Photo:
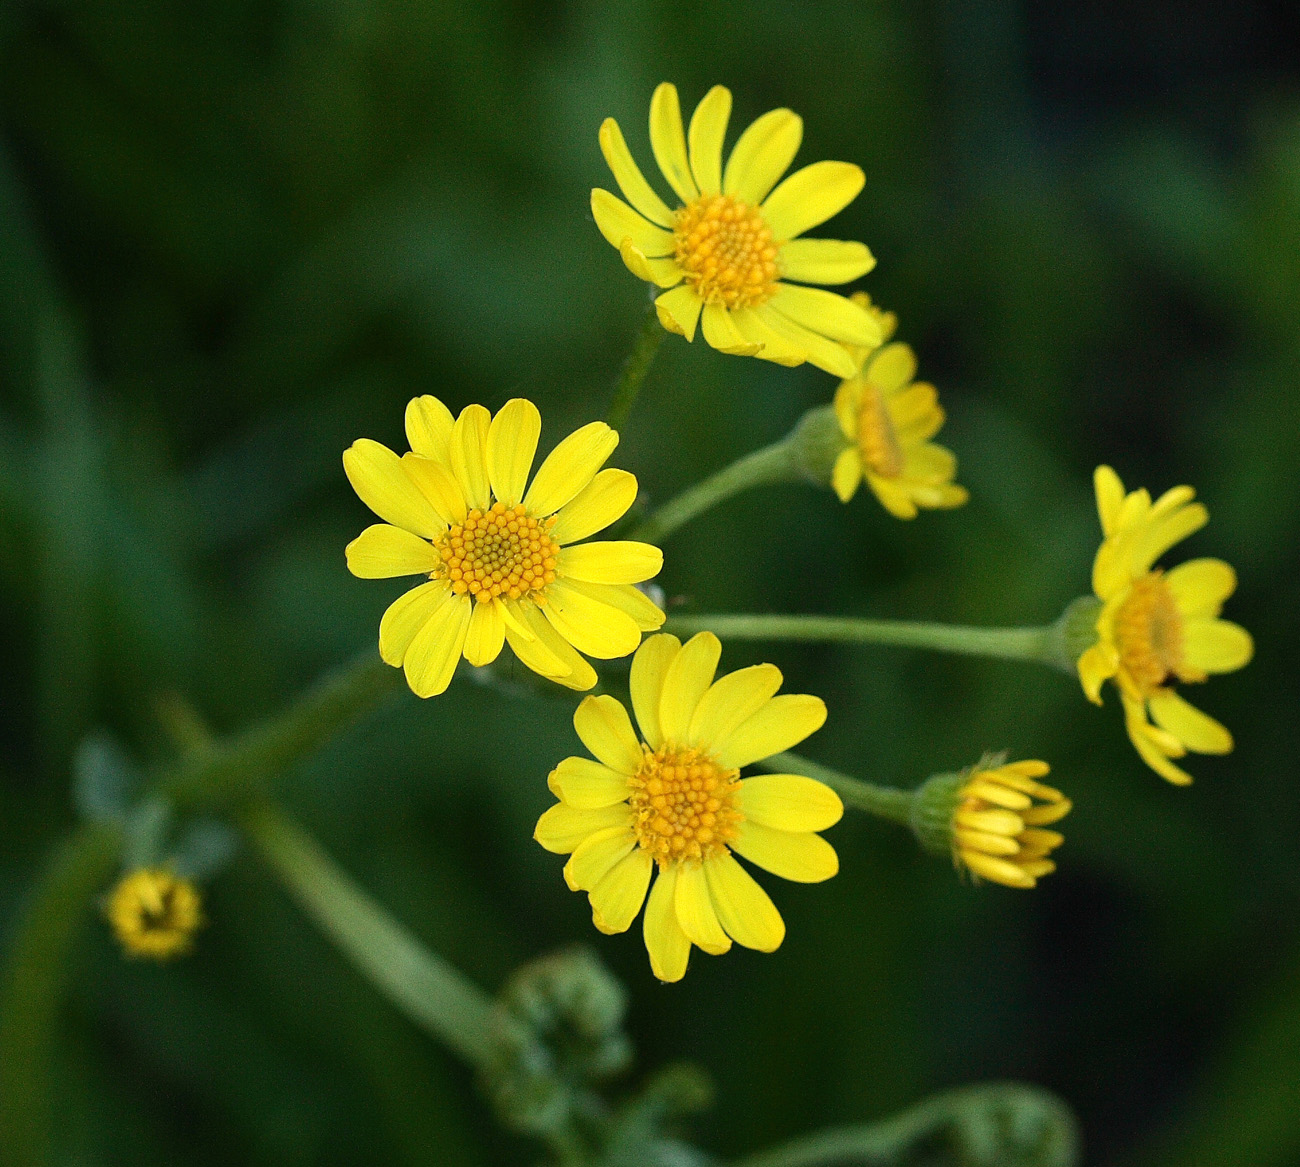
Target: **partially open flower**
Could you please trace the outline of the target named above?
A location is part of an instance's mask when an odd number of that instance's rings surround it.
[[[130,872],[120,880],[109,895],[106,913],[114,932],[128,955],[164,961],[187,953],[192,946],[193,936],[203,922],[200,895],[194,884],[164,868],[142,868]]]

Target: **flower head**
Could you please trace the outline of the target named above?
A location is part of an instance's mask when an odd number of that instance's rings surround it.
[[[797,238],[836,214],[857,196],[865,181],[861,168],[844,162],[821,162],[805,167],[777,184],[794,159],[802,138],[802,120],[788,109],[772,110],[743,131],[723,168],[722,150],[731,108],[731,93],[716,85],[698,105],[684,134],[676,87],[666,82],[656,88],[650,107],[650,137],[655,160],[678,202],[674,210],[652,189],[630,154],[617,122],[608,117],[598,133],[602,152],[627,202],[600,188],[593,190],[591,204],[598,227],[636,276],[667,290],[654,301],[663,326],[692,340],[700,322],[706,342],[721,352],[757,356],[789,366],[808,361],[842,378],[854,374],[852,360],[838,342],[868,346],[880,343],[879,323],[859,306],[834,293],[805,285],[847,283],[870,271],[876,261],[862,243]]]
[[[833,469],[832,484],[841,501],[849,501],[864,480],[889,512],[901,519],[914,519],[920,509],[957,508],[968,500],[968,491],[952,481],[956,473],[956,461],[950,450],[929,441],[943,425],[945,415],[933,385],[913,382],[918,362],[907,344],[887,343],[875,349],[849,348],[858,371],[840,384],[833,405],[847,447],[840,454]],[[874,308],[864,293],[857,293],[852,299],[879,318],[886,340],[893,333],[895,318]]]
[[[119,941],[128,955],[164,961],[186,953],[192,948],[193,935],[202,924],[201,897],[194,884],[169,870],[160,868],[141,868],[130,872],[117,883],[108,897],[106,914]]]
[[[528,482],[540,431],[540,414],[530,401],[513,398],[494,417],[482,405],[467,406],[455,420],[438,399],[426,395],[408,404],[405,424],[412,451],[400,457],[377,442],[360,438],[342,455],[346,474],[360,498],[385,522],[368,528],[346,548],[348,568],[360,578],[382,578],[418,574],[429,578],[391,604],[380,623],[379,648],[384,661],[403,668],[413,692],[425,698],[445,691],[462,654],[472,665],[490,664],[507,644],[528,668],[573,689],[589,689],[597,676],[581,653],[604,660],[634,652],[644,631],[660,627],[665,615],[633,584],[652,578],[662,566],[662,552],[649,544],[627,541],[577,543],[622,517],[637,495],[636,477],[626,471],[600,468],[617,445],[619,435],[602,422],[589,423],[559,443]]]
[[[1065,817],[1073,805],[1060,791],[1036,781],[1049,772],[1049,766],[1043,761],[1030,760],[974,769],[958,789],[950,821],[953,859],[973,875],[1016,888],[1033,888],[1038,878],[1055,870],[1055,863],[1047,856],[1064,841],[1062,834],[1043,828]]]
[[[714,635],[704,631],[683,645],[673,635],[651,636],[636,653],[631,670],[631,697],[641,734],[639,739],[624,706],[611,696],[584,698],[574,717],[575,730],[596,759],[568,757],[549,775],[548,784],[560,801],[541,816],[534,835],[547,850],[571,856],[563,871],[570,889],[588,891],[596,927],[607,934],[626,931],[645,902],[644,937],[655,976],[671,982],[684,976],[692,944],[716,955],[736,944],[773,952],[784,939],[784,922],[771,900],[735,858],[733,852],[778,876],[801,882],[822,882],[838,871],[836,852],[816,833],[838,822],[843,810],[839,797],[822,783],[794,774],[766,774],[741,780],[740,769],[793,746],[824,724],[825,705],[817,696],[776,694],[783,677],[774,665],[762,664],[713,679],[722,647]]]
[[[1089,699],[1099,704],[1103,682],[1113,680],[1118,688],[1131,741],[1147,765],[1175,784],[1189,784],[1192,778],[1171,760],[1189,752],[1224,754],[1233,748],[1232,736],[1219,722],[1189,704],[1174,690],[1174,683],[1204,682],[1210,674],[1236,671],[1251,660],[1254,645],[1248,632],[1236,624],[1218,618],[1224,601],[1235,590],[1236,574],[1226,562],[1207,558],[1188,561],[1166,572],[1153,566],[1165,551],[1206,524],[1209,514],[1188,486],[1173,487],[1153,503],[1146,489],[1126,493],[1119,476],[1107,465],[1095,471],[1096,498],[1104,537],[1093,564],[1093,589],[1101,604],[1095,627],[1097,639],[1078,659],[1079,678]]]

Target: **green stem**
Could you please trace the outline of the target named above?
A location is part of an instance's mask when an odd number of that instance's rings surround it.
[[[638,397],[649,370],[666,334],[666,330],[659,321],[655,304],[651,302],[644,317],[639,331],[623,367],[616,385],[614,397],[606,418],[607,424],[616,431],[622,430]]]
[[[102,824],[85,824],[69,835],[51,857],[12,936],[3,986],[0,990],[0,1161],[7,1167],[44,1167],[54,1161],[54,1118],[51,1091],[59,1032],[59,1012],[74,970],[73,949],[82,922],[96,892],[110,879],[120,854],[121,832]]]
[[[846,805],[887,820],[907,826],[911,826],[911,811],[914,800],[914,791],[877,785],[850,776],[789,752],[772,756],[756,764],[761,768],[773,773],[795,773],[818,780],[835,791]]]
[[[258,792],[262,784],[331,739],[343,727],[374,707],[381,699],[402,686],[402,672],[387,665],[373,652],[367,652],[319,683],[278,716],[185,761],[161,782],[161,792],[182,807],[235,803]]]
[[[902,646],[967,655],[1042,663],[1073,673],[1074,661],[1063,651],[1058,627],[987,628],[924,622],[810,615],[722,615],[673,616],[664,626],[664,632],[687,634],[708,630],[727,640],[781,640],[808,643],[842,643]]]
[[[947,1129],[962,1162],[998,1163],[1015,1162],[1031,1167],[1074,1167],[1078,1160],[1078,1139],[1074,1117],[1060,1100],[1043,1090],[1016,1083],[994,1083],[948,1091],[933,1097],[895,1117],[878,1123],[828,1129],[742,1160],[733,1167],[825,1167],[850,1163],[866,1167],[879,1167],[912,1161],[911,1151],[919,1143]]]
[[[331,938],[371,983],[410,1018],[480,1070],[489,1066],[497,1049],[494,1033],[498,1032],[493,1000],[439,956],[431,952],[360,889],[308,834],[270,804],[263,804],[246,816],[243,824],[256,847],[309,917]]]
[[[743,457],[679,494],[650,515],[630,537],[635,540],[657,544],[687,522],[731,496],[752,487],[764,484],[798,480],[801,475],[788,437]]]

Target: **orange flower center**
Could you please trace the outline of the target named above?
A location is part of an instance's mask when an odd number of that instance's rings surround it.
[[[720,303],[729,309],[754,306],[765,302],[775,291],[778,274],[777,257],[779,248],[759,210],[730,195],[703,195],[677,211],[674,233],[676,262],[684,270],[686,281],[706,303]]]
[[[857,440],[862,461],[875,473],[883,478],[895,478],[903,474],[904,458],[892,419],[880,389],[864,378],[858,414]]]
[[[703,859],[723,848],[734,837],[743,818],[734,801],[739,787],[738,770],[721,768],[713,758],[698,748],[666,744],[654,753],[645,746],[642,764],[630,781],[629,804],[633,813],[633,828],[640,846],[650,852],[662,867],[674,859]]]
[[[1134,581],[1129,594],[1115,614],[1114,633],[1122,668],[1132,680],[1143,697],[1149,697],[1173,674],[1184,680],[1204,679],[1183,668],[1184,644],[1183,622],[1174,597],[1162,572],[1158,570],[1150,572]]]
[[[468,594],[483,604],[499,597],[515,599],[538,593],[556,579],[559,545],[549,534],[556,517],[539,520],[527,514],[522,503],[511,507],[497,501],[488,511],[472,509],[463,523],[452,527],[433,543],[444,563],[432,573],[433,578],[446,578],[456,594]]]

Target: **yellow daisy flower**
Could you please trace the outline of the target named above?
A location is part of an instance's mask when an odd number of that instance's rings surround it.
[[[1046,857],[1065,840],[1061,833],[1043,828],[1067,816],[1073,804],[1059,791],[1036,780],[1048,774],[1050,767],[1043,761],[1027,760],[973,771],[957,793],[957,801],[951,818],[953,861],[976,876],[1015,888],[1033,888],[1038,878],[1055,871],[1055,863]]]
[[[1203,526],[1209,517],[1189,486],[1173,487],[1153,503],[1146,489],[1127,493],[1114,469],[1103,465],[1094,472],[1096,497],[1104,538],[1093,565],[1093,590],[1102,604],[1095,626],[1098,639],[1078,660],[1078,672],[1086,695],[1099,705],[1102,683],[1113,678],[1120,693],[1128,734],[1136,749],[1150,767],[1174,784],[1189,784],[1192,777],[1171,761],[1189,752],[1225,754],[1234,746],[1228,729],[1178,696],[1171,683],[1205,681],[1209,674],[1235,671],[1248,663],[1253,654],[1252,637],[1239,625],[1217,618],[1224,602],[1236,588],[1236,574],[1226,562],[1207,558],[1188,561],[1167,572],[1152,566],[1165,551]]]
[[[619,435],[603,422],[591,422],[560,442],[528,482],[541,428],[539,411],[526,399],[511,399],[494,417],[481,405],[467,406],[456,419],[435,397],[423,396],[408,404],[405,427],[412,451],[402,456],[369,439],[359,439],[343,455],[345,471],[358,496],[385,522],[369,527],[345,549],[349,569],[360,578],[383,578],[423,573],[429,579],[394,601],[380,621],[379,650],[385,662],[404,669],[410,688],[423,698],[445,691],[461,656],[477,667],[495,661],[505,642],[529,669],[579,691],[595,685],[596,673],[581,654],[608,660],[634,652],[643,632],[661,627],[665,616],[634,584],[655,576],[662,566],[662,552],[649,544],[627,541],[577,543],[621,518],[636,497],[637,479],[625,470],[599,469],[617,446]]]
[[[873,268],[876,261],[862,243],[797,237],[838,213],[856,197],[865,182],[861,168],[848,163],[819,161],[778,182],[793,160],[802,138],[802,120],[788,109],[772,110],[743,131],[723,168],[722,152],[732,101],[729,89],[715,85],[698,105],[684,134],[676,87],[664,82],[654,91],[648,124],[654,157],[680,204],[671,210],[642,175],[615,120],[607,117],[598,133],[602,152],[627,203],[602,188],[592,190],[591,206],[598,227],[636,276],[667,290],[654,301],[663,327],[692,340],[700,322],[706,342],[724,353],[756,356],[790,366],[808,361],[842,378],[856,372],[840,342],[869,346],[879,343],[878,325],[872,316],[842,296],[808,284],[836,285],[855,280]]]
[[[588,891],[596,927],[607,934],[626,931],[645,902],[644,936],[654,974],[663,981],[678,981],[685,973],[692,944],[718,955],[735,943],[769,953],[781,945],[785,929],[779,911],[731,852],[776,875],[800,882],[819,882],[837,874],[837,853],[816,833],[837,823],[843,812],[840,798],[825,784],[795,774],[765,774],[740,780],[741,768],[792,747],[822,726],[827,712],[821,698],[794,694],[776,696],[783,674],[767,663],[714,678],[722,647],[714,634],[703,631],[683,646],[675,636],[649,637],[633,658],[630,681],[632,703],[641,732],[639,740],[624,706],[612,696],[585,697],[574,717],[575,730],[596,759],[568,757],[549,775],[548,786],[561,801],[541,815],[534,836],[547,850],[571,856],[563,871],[570,889]]]
[[[958,507],[969,499],[965,488],[954,483],[957,462],[950,450],[929,441],[943,425],[945,416],[933,385],[913,382],[918,362],[911,348],[903,343],[889,343],[873,350],[850,348],[858,371],[840,384],[833,403],[842,434],[849,444],[839,455],[832,471],[832,485],[841,501],[848,502],[864,480],[889,512],[902,520],[915,518],[919,508],[942,509]],[[852,298],[869,311],[878,314],[887,340],[896,322],[892,314],[880,314],[860,292]]]
[[[164,961],[185,954],[191,949],[194,934],[202,924],[201,898],[194,884],[166,869],[142,868],[129,873],[120,880],[109,895],[105,912],[119,941],[128,955]]]

